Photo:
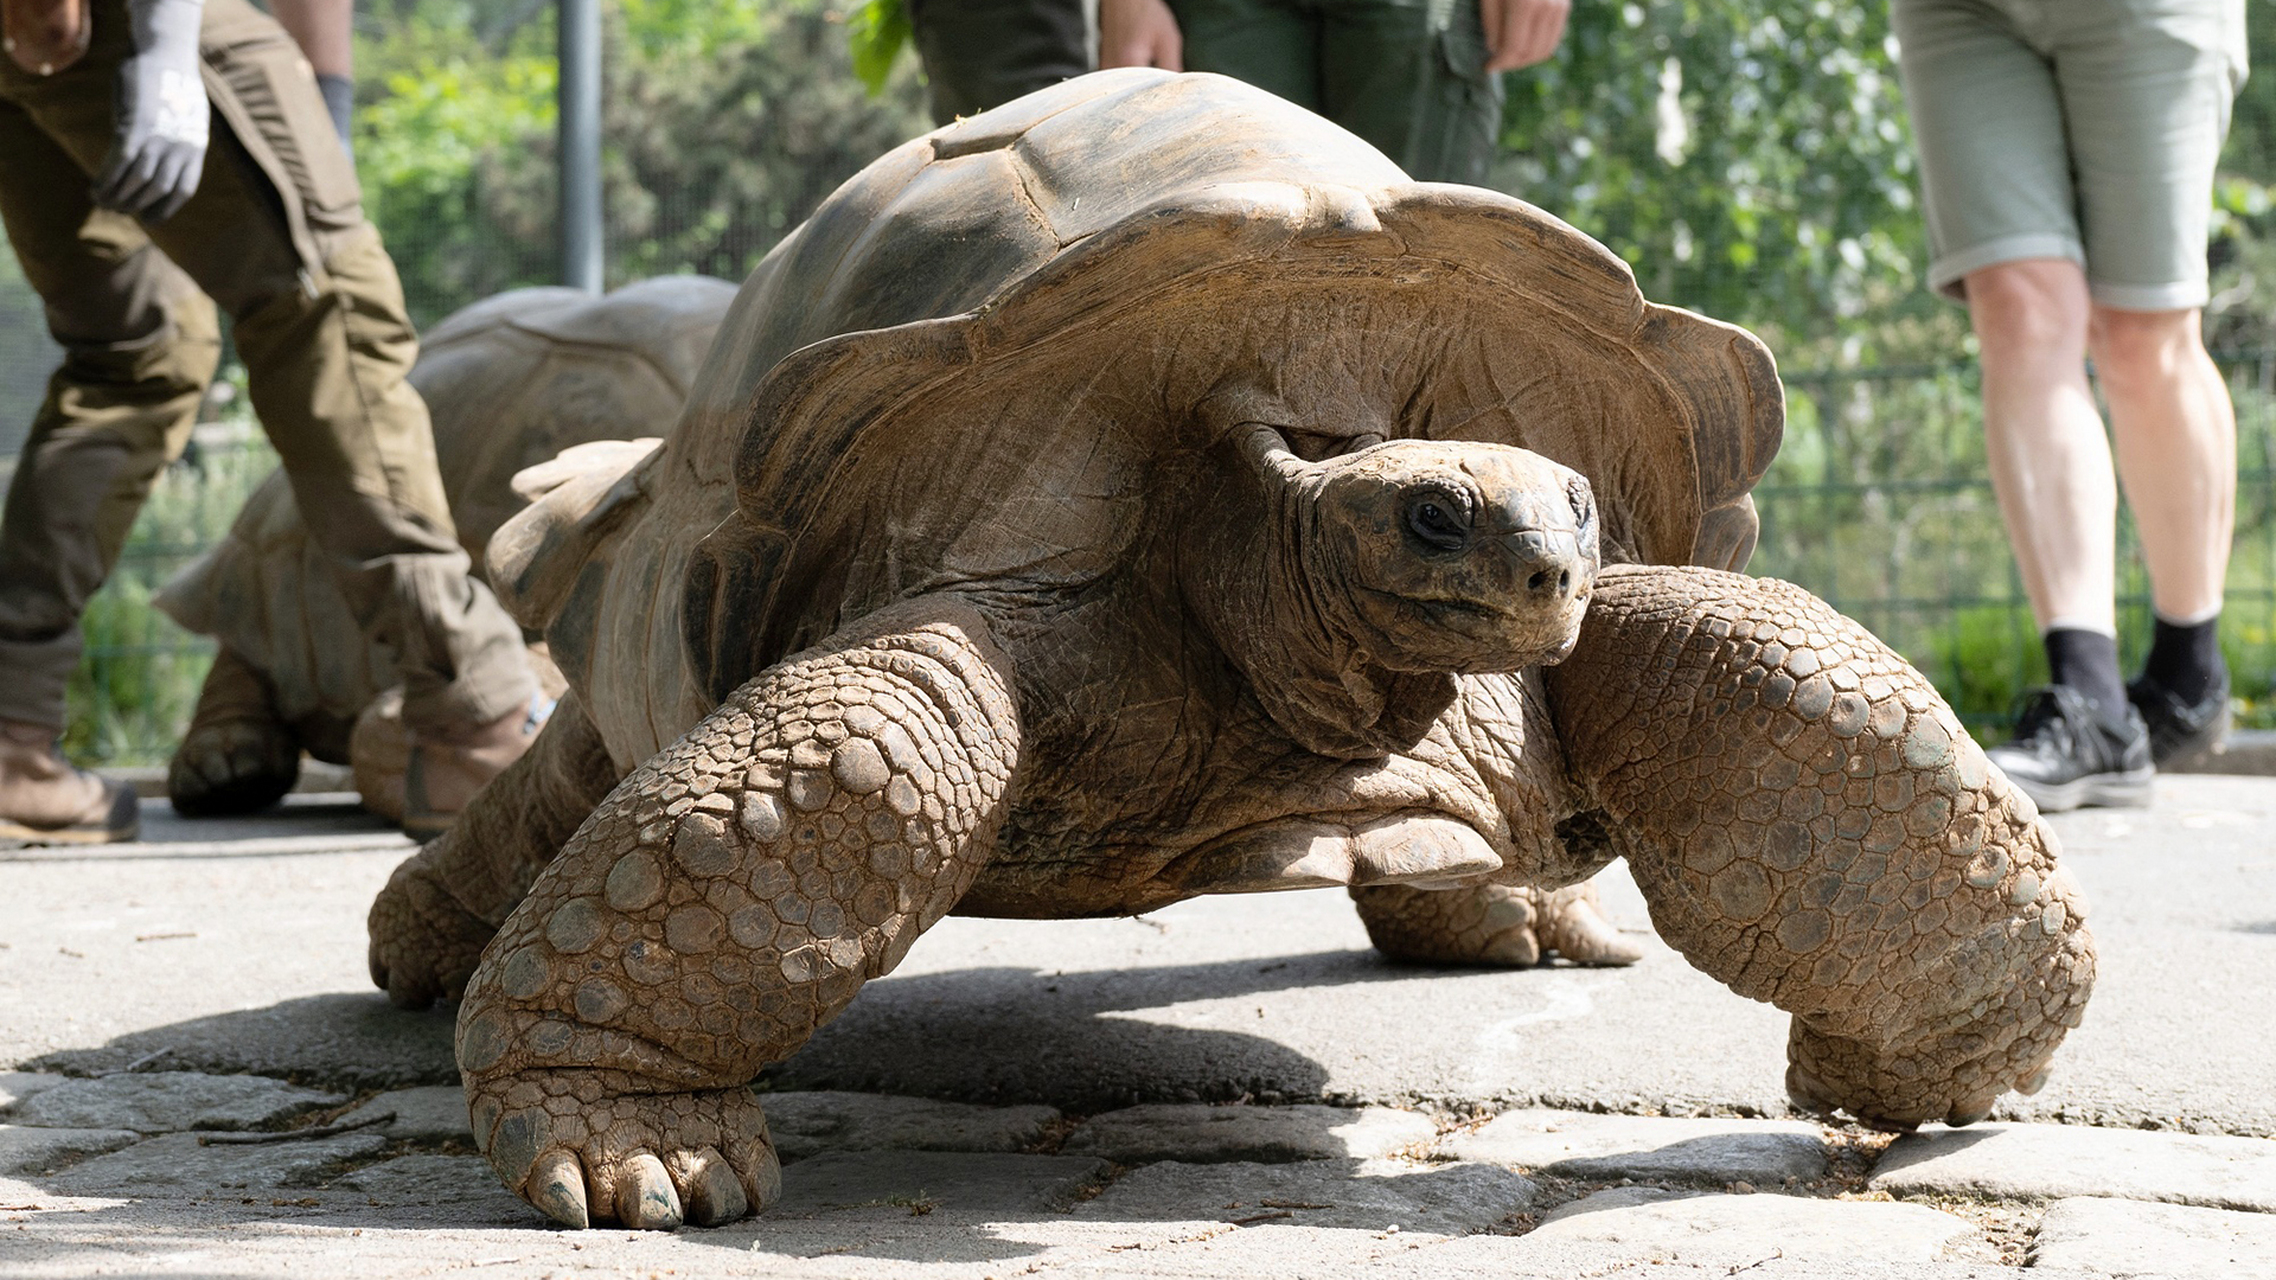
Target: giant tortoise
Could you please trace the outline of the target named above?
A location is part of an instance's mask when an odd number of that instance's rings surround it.
[[[846,183],[748,278],[674,431],[639,464],[575,468],[492,539],[492,582],[526,625],[543,627],[571,688],[535,746],[392,879],[370,915],[374,979],[411,1005],[464,988],[455,1041],[476,1140],[508,1187],[563,1223],[718,1223],[769,1203],[780,1181],[753,1075],[789,1054],[948,912],[1041,918],[1139,912],[1194,895],[1347,884],[1375,938],[1391,952],[1482,955],[1503,885],[1567,886],[1625,855],[1664,937],[1709,975],[1793,1013],[1787,1087],[1798,1103],[1892,1126],[1981,1119],[2006,1089],[2033,1089],[2089,994],[2094,950],[2051,836],[1920,676],[1858,626],[1795,586],[1729,573],[1753,540],[1749,492],[1780,437],[1783,400],[1766,349],[1742,330],[1646,302],[1617,258],[1540,210],[1487,190],[1416,183],[1356,138],[1267,94],[1215,76],[1125,70],[1073,80],[905,144]],[[503,920],[470,976],[467,938]]]
[[[510,487],[514,474],[579,444],[658,435],[674,420],[735,290],[727,282],[682,275],[643,281],[598,298],[573,289],[544,287],[511,291],[462,308],[428,331],[409,379],[430,407],[437,462],[460,540],[479,570],[493,530],[526,504]],[[169,769],[168,788],[176,808],[193,816],[249,812],[272,803],[295,783],[302,751],[337,764],[350,760],[350,726],[395,681],[393,657],[364,638],[280,471],[258,486],[220,544],[168,583],[155,602],[181,625],[221,642],[194,716]],[[369,798],[384,811],[400,805],[376,793]]]

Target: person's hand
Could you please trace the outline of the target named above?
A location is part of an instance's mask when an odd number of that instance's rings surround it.
[[[93,183],[92,198],[101,207],[160,222],[173,215],[196,192],[209,139],[210,109],[201,77],[197,36],[203,0],[131,0],[129,8],[135,52],[121,63],[118,73],[113,149]]]
[[[1548,60],[1562,39],[1570,9],[1570,0],[1479,0],[1479,11],[1489,53],[1485,68],[1489,73],[1517,69]]]
[[[91,36],[90,7],[82,0],[0,0],[0,41],[9,57],[24,70],[40,76],[52,75],[76,63],[87,50]]]
[[[1182,36],[1175,18],[1165,0],[1099,0],[1099,58],[1101,69],[1128,66],[1155,67],[1171,71],[1182,71]]]

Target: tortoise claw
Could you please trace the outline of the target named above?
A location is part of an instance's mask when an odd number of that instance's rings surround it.
[[[643,1152],[626,1161],[616,1191],[617,1216],[624,1225],[636,1229],[671,1230],[681,1226],[686,1217],[668,1172],[657,1156]]]
[[[715,1149],[707,1147],[674,1163],[674,1183],[680,1192],[687,1222],[699,1226],[712,1226],[739,1219],[749,1212],[748,1199],[732,1167]]]
[[[583,1229],[590,1225],[583,1169],[576,1157],[567,1151],[555,1150],[541,1156],[532,1170],[525,1194],[529,1201],[555,1221],[572,1228]]]

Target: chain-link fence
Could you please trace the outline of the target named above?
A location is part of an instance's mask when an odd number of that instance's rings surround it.
[[[1576,7],[1567,46],[1549,66],[1513,77],[1498,182],[1599,237],[1630,261],[1649,295],[1746,324],[1767,337],[1787,372],[1788,442],[1757,495],[1764,535],[1751,569],[1806,585],[1884,636],[1933,677],[1971,725],[1995,733],[2042,663],[1986,476],[1974,370],[1961,311],[1926,296],[1910,147],[1887,39],[1885,0],[1828,0],[1775,18],[1737,0],[1658,0]],[[606,8],[605,192],[609,283],[686,270],[735,279],[859,165],[924,127],[916,70],[903,61],[880,98],[863,93],[846,64],[843,0],[616,0]],[[544,1],[359,0],[357,158],[369,212],[386,237],[422,325],[499,289],[554,281],[552,6]],[[212,649],[149,609],[149,594],[218,535],[273,458],[234,404],[160,484],[113,580],[89,612],[87,657],[73,685],[69,749],[86,761],[163,760],[184,723]],[[2207,317],[2237,401],[2240,430],[2238,537],[2223,632],[2249,723],[2276,724],[2276,214],[2276,50],[2255,47],[2266,70],[2247,87],[2218,200],[2217,298]],[[13,262],[0,262],[0,453],[29,421],[53,353]],[[2149,628],[2145,586],[2129,530],[2122,530],[2123,645],[2134,662]]]

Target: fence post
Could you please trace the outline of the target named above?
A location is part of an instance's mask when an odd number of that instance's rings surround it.
[[[559,227],[562,282],[596,295],[603,290],[603,237],[600,176],[601,126],[601,34],[599,0],[557,0],[559,171]]]

